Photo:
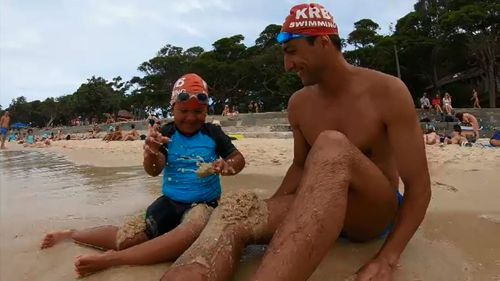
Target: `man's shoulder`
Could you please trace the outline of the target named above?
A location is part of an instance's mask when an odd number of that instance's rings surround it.
[[[311,94],[314,90],[312,86],[304,86],[304,87],[300,89],[293,93],[289,99],[288,106],[288,110],[292,109],[292,110],[298,105],[303,104],[306,99],[307,99],[306,96]]]
[[[375,70],[364,68],[358,68],[360,72],[359,76],[361,81],[364,81],[366,88],[370,89],[371,97],[376,100],[380,100],[384,102],[391,99],[397,99],[401,97],[409,94],[408,90],[406,86],[402,80],[397,77]]]

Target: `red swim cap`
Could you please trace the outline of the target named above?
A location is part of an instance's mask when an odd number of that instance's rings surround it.
[[[287,17],[282,27],[281,32],[285,32],[293,34],[310,36],[333,35],[338,35],[338,28],[332,16],[324,7],[319,4],[313,3],[308,4],[300,4],[291,8],[290,13]]]

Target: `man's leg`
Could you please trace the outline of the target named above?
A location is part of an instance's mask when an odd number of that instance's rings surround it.
[[[378,236],[395,217],[397,204],[395,187],[391,186],[379,169],[355,147],[341,133],[330,131],[321,134],[311,150],[307,160],[303,178],[297,194],[278,197],[267,200],[268,217],[266,226],[260,233],[253,233],[242,224],[234,225],[221,229],[214,227],[220,220],[215,212],[199,239],[179,259],[164,276],[161,280],[227,280],[239,261],[238,256],[247,240],[262,240],[271,236],[280,224],[260,269],[257,273],[256,280],[305,280],[314,270],[337,237],[342,227],[350,239],[360,241],[372,239]],[[195,247],[196,243],[203,244],[202,237],[209,232],[218,231],[215,239],[217,243],[203,247]],[[211,255],[210,263],[203,262],[206,255]]]
[[[308,155],[303,178],[295,199],[285,219],[278,229],[262,262],[253,280],[271,280],[275,281],[286,280],[307,280],[330,249],[342,230],[351,240],[364,241],[375,238],[383,232],[396,216],[397,208],[396,186],[390,184],[385,175],[342,134],[335,131],[327,131],[320,134]]]

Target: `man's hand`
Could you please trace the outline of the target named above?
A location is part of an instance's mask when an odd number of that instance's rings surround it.
[[[232,175],[236,174],[236,171],[235,170],[229,162],[231,162],[231,158],[227,161],[223,160],[225,159],[220,159],[214,162],[213,163],[213,168],[215,172],[215,173],[219,174],[223,176],[228,175]]]
[[[357,273],[356,281],[392,281],[393,279],[392,277],[394,268],[386,259],[380,258],[374,258],[362,267]]]

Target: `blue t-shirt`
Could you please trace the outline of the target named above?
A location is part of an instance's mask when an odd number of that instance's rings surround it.
[[[196,171],[200,163],[210,163],[216,161],[219,157],[226,158],[236,150],[229,137],[224,133],[220,127],[212,124],[205,124],[202,129],[192,136],[185,136],[176,129],[172,122],[162,127],[162,135],[167,136],[172,140],[166,145],[164,145],[162,152],[165,153],[167,162],[163,172],[163,180],[162,193],[166,196],[175,201],[185,203],[189,203],[208,202],[218,200],[221,194],[221,189],[220,178],[217,174],[202,178],[197,177]]]

